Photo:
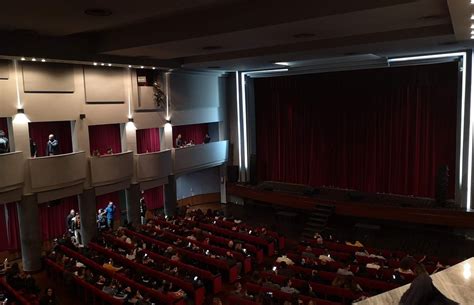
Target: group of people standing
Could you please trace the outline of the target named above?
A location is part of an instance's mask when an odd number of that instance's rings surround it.
[[[178,135],[175,141],[175,147],[178,148],[195,145],[194,141],[192,139],[188,141],[184,140],[183,139],[181,134],[178,134]],[[202,143],[205,144],[206,144],[210,143],[211,139],[211,138],[207,132]]]
[[[60,154],[60,150],[59,143],[54,134],[50,134],[47,141],[46,146],[45,156],[52,156]],[[10,153],[10,142],[4,130],[0,129],[0,154],[6,153]],[[32,158],[37,157],[37,145],[35,141],[31,138],[29,138],[30,146],[30,154]]]

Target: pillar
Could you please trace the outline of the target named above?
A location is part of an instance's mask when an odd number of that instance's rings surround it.
[[[175,215],[177,206],[177,193],[176,182],[176,178],[174,175],[170,175],[169,177],[168,175],[168,184],[165,185],[165,200],[164,207],[165,215],[170,217]]]
[[[28,195],[23,197],[21,201],[17,203],[17,208],[18,212],[21,248],[23,267],[24,271],[31,272],[39,271],[41,268],[41,259],[42,241],[40,233],[39,216],[39,210],[37,200],[35,195]]]
[[[97,220],[96,202],[95,189],[86,189],[82,194],[78,195],[79,209],[81,220],[81,233],[82,241],[83,245],[87,245],[97,234],[97,225],[96,218]]]
[[[141,224],[140,217],[140,199],[141,195],[140,186],[139,184],[131,184],[127,191],[126,205],[127,211],[127,217],[128,223],[134,225],[132,226],[137,226]]]
[[[219,167],[220,183],[220,199],[222,204],[226,204],[227,202],[226,181],[227,183],[227,164],[225,163]]]

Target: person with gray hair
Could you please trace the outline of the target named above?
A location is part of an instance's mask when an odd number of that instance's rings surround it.
[[[46,150],[46,154],[47,156],[51,156],[58,155],[59,153],[59,143],[58,141],[53,134],[50,134],[48,138],[48,140]]]
[[[10,152],[9,141],[4,131],[0,129],[0,154],[6,153]]]

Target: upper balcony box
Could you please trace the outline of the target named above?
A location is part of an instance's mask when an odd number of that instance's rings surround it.
[[[22,152],[12,152],[10,153],[0,154],[0,166],[1,170],[0,179],[0,193],[8,192],[22,187],[24,180],[24,161]]]
[[[33,158],[29,159],[29,166],[31,181],[31,187],[34,192],[40,192],[53,190],[67,187],[84,183],[86,176],[86,161],[85,154],[83,151],[59,155]]]
[[[102,186],[126,181],[131,179],[133,175],[133,154],[132,150],[127,152],[119,153],[108,155],[103,155],[99,157],[90,157],[91,182],[92,186]]]
[[[159,152],[147,153],[139,154],[135,155],[136,160],[137,176],[137,181],[141,182],[166,178],[171,174],[172,168],[172,159],[171,150],[165,150]]]
[[[212,142],[208,144],[203,144],[187,147],[175,149],[174,174],[178,174],[210,167],[221,165],[227,161],[228,151],[228,141],[220,141],[218,142]]]

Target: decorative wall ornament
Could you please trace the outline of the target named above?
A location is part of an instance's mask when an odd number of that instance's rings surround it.
[[[155,103],[156,107],[159,111],[164,111],[166,108],[166,95],[163,90],[162,90],[160,85],[158,82],[154,82],[153,85],[153,99]]]

